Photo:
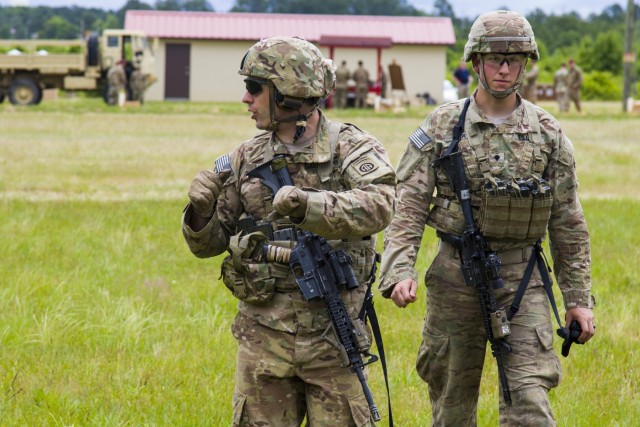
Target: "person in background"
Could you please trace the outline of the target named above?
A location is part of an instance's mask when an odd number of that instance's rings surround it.
[[[382,66],[379,67],[380,83],[380,95],[382,99],[386,99],[388,96],[388,79],[387,74]]]
[[[116,105],[123,107],[126,100],[126,91],[127,81],[125,69],[126,59],[121,59],[109,69],[107,73],[108,91],[108,96],[107,103],[110,105]]]
[[[340,67],[337,68],[336,73],[336,82],[335,89],[333,97],[335,101],[335,107],[339,109],[343,109],[347,107],[347,95],[348,81],[351,77],[351,73],[347,66],[347,60],[342,60]]]
[[[558,103],[559,108],[559,112],[565,113],[569,111],[568,87],[568,72],[567,68],[566,63],[562,63],[559,69],[555,72],[554,77],[554,91],[556,99]]]
[[[472,78],[467,67],[466,62],[461,61],[459,65],[455,70],[453,74],[454,79],[457,87],[459,99],[465,98],[469,96],[469,90]]]
[[[417,300],[418,272],[415,267],[426,225],[435,228],[439,241],[438,252],[425,275],[427,307],[422,340],[416,363],[417,372],[427,384],[432,410],[432,426],[477,426],[477,406],[488,339],[495,341],[503,363],[499,409],[501,426],[556,426],[548,392],[559,384],[562,369],[553,348],[554,325],[549,311],[551,284],[542,253],[541,240],[548,237],[556,277],[564,300],[566,327],[576,323],[582,328],[577,340],[584,344],[595,335],[590,269],[590,237],[579,198],[573,145],[554,117],[518,94],[528,58],[540,59],[531,24],[517,12],[501,10],[480,15],[472,25],[462,60],[471,62],[478,79],[478,89],[468,98],[438,106],[411,136],[397,169],[398,181],[396,214],[386,231],[379,290],[401,308]],[[455,188],[439,160],[451,150],[462,161],[455,171],[469,183],[466,189],[456,180]],[[478,249],[469,241],[487,243]],[[490,298],[480,303],[488,291]]]
[[[572,57],[569,61],[569,68],[567,80],[568,90],[568,94],[569,100],[575,104],[578,113],[582,113],[581,106],[581,89],[583,81],[583,74],[582,70],[575,62]]]
[[[524,98],[533,103],[537,103],[537,92],[536,87],[537,81],[539,74],[539,68],[535,59],[531,59],[529,71],[525,73],[524,84],[525,87],[523,95]]]
[[[358,63],[358,67],[353,74],[353,78],[356,83],[356,95],[355,104],[356,108],[367,108],[367,98],[369,90],[370,84],[370,80],[369,73],[363,64],[362,59]]]
[[[251,47],[242,59],[239,72],[244,78],[246,89],[242,99],[260,132],[217,160],[213,169],[206,169],[197,174],[189,189],[189,202],[183,213],[182,232],[191,251],[199,258],[210,258],[228,251],[221,267],[222,281],[239,301],[239,311],[231,328],[238,345],[235,392],[233,398],[234,426],[301,426],[306,417],[306,426],[373,426],[374,422],[357,376],[343,365],[339,348],[322,299],[305,300],[288,264],[270,259],[263,254],[263,247],[293,249],[298,231],[306,230],[328,239],[333,248],[341,247],[352,259],[357,288],[341,291],[348,315],[364,328],[364,336],[370,332],[360,317],[376,257],[376,234],[387,226],[392,217],[395,197],[395,174],[384,148],[376,138],[352,125],[330,121],[318,108],[320,100],[329,96],[335,85],[335,66],[312,44],[300,38],[277,36],[262,40]],[[280,154],[294,184],[282,186],[274,196],[261,179],[247,173]]]
[[[146,76],[138,68],[134,68],[131,73],[129,80],[129,85],[131,92],[131,99],[134,101],[139,101],[141,104],[144,103],[144,94],[148,85]]]

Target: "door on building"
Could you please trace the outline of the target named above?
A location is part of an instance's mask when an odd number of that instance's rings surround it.
[[[165,99],[189,99],[190,51],[190,44],[176,44],[168,43],[166,46],[165,84]]]

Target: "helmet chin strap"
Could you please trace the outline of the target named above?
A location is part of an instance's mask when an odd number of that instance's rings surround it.
[[[273,84],[268,84],[269,90],[269,106],[271,123],[268,126],[268,130],[274,132],[276,131],[281,123],[296,122],[296,128],[293,140],[294,144],[306,131],[307,120],[313,113],[317,109],[318,105],[314,105],[308,114],[303,114],[299,109],[297,115],[284,118],[277,120],[275,114],[276,101],[275,96],[275,88]]]
[[[479,81],[484,89],[496,98],[501,99],[505,98],[512,93],[516,91],[521,87],[524,74],[523,72],[526,67],[526,60],[520,68],[516,82],[512,87],[507,89],[503,91],[497,91],[490,88],[486,81],[486,78],[484,72],[484,63],[482,57],[483,56],[479,56],[480,65],[479,69],[480,69],[479,73],[476,73]]]

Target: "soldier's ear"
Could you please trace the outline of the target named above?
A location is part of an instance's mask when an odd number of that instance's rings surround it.
[[[473,53],[471,57],[471,62],[473,70],[477,73],[479,73],[481,64],[480,63],[480,57],[477,53]]]

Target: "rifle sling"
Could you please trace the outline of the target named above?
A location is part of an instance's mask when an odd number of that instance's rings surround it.
[[[366,323],[366,319],[369,319],[371,327],[379,354],[379,357],[383,371],[387,394],[388,404],[389,427],[393,427],[393,422],[390,393],[385,353],[380,327],[374,307],[373,301],[372,286],[375,281],[377,265],[379,261],[379,254],[376,253],[367,287],[366,296],[358,316],[362,321]]]
[[[519,310],[521,302],[532,275],[534,267],[537,264],[540,273],[544,288],[549,300],[560,329],[562,325],[552,289],[553,282],[549,274],[550,269],[543,254],[543,250],[540,239],[534,244],[534,249],[516,293],[507,315],[508,320],[511,320]]]

